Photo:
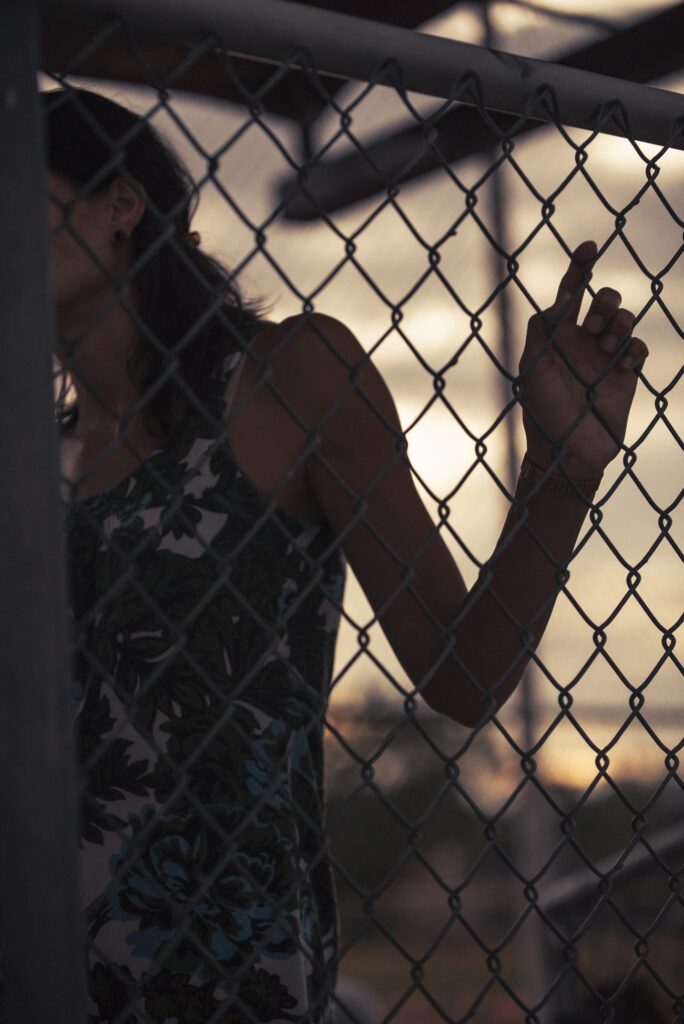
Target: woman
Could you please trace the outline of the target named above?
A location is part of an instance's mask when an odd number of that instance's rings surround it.
[[[82,851],[93,1021],[330,1021],[335,954],[334,900],[322,826],[322,726],[342,590],[344,558],[349,560],[411,682],[432,707],[471,727],[485,722],[512,692],[545,627],[582,521],[606,465],[619,449],[646,346],[630,336],[633,318],[610,287],[597,292],[580,327],[577,320],[595,245],[586,241],[576,250],[551,308],[530,320],[518,378],[528,451],[500,543],[470,593],[413,487],[400,425],[386,386],[357,341],[343,325],[317,313],[265,325],[244,305],[217,265],[203,254],[190,230],[192,188],[174,158],[143,120],[100,96],[69,90],[46,95],[55,294],[60,358],[76,389],[75,403],[61,402],[63,476],[67,484],[79,741],[85,784]]]

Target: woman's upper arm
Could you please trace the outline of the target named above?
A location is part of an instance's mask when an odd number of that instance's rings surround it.
[[[307,385],[305,417],[316,432],[317,442],[308,458],[308,482],[323,516],[339,536],[346,555],[397,656],[415,685],[420,687],[443,649],[444,639],[467,593],[458,569],[416,491],[405,452],[405,442],[394,404],[382,377],[352,334],[341,323],[317,315],[295,341],[291,371],[305,359],[307,367],[300,376],[300,389]]]

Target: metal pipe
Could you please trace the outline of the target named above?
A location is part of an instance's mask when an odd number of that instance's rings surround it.
[[[401,81],[408,90],[467,103],[493,110],[636,139],[641,141],[684,148],[681,131],[676,138],[672,123],[684,120],[684,96],[627,81],[476,46],[284,0],[195,0],[190,4],[175,0],[43,0],[43,7],[93,20],[114,14],[123,17],[132,29],[154,33],[158,37],[196,36],[199,29],[218,32],[227,51],[277,62],[303,60],[295,54],[305,48],[318,71],[344,78],[368,81],[376,76],[382,63],[393,59],[401,68]]]
[[[0,7],[0,276],[3,346],[0,379],[0,461],[3,483],[0,517],[0,804],[0,929],[3,947],[4,1007],[6,1024],[78,1023],[85,1020],[84,946],[81,940],[77,869],[78,844],[77,791],[68,671],[61,513],[52,383],[52,301],[48,282],[46,192],[36,80],[38,20],[36,0],[4,0]]]
[[[582,908],[585,901],[596,901],[602,894],[600,883],[603,879],[610,878],[611,882],[620,882],[644,877],[652,870],[662,871],[664,878],[666,873],[659,862],[672,863],[674,872],[684,859],[684,825],[676,824],[648,837],[649,845],[656,853],[642,844],[636,847],[624,861],[615,854],[605,858],[591,868],[582,868],[557,880],[542,885],[540,902],[547,913],[556,914],[575,908]]]
[[[554,977],[549,964],[550,937],[539,916],[533,913],[527,925],[526,940],[521,944],[520,958],[527,987],[526,1000],[529,1005],[547,1002],[535,1015],[540,1024],[551,1020],[550,1000]],[[534,800],[536,789],[530,784],[519,802],[515,840],[523,872],[527,878],[532,879],[551,851],[551,820]],[[491,178],[491,206],[494,235],[500,251],[490,248],[494,288],[508,275],[507,257],[510,253],[508,216],[512,208],[501,173],[494,173]],[[497,374],[501,408],[505,407],[511,397],[510,378],[517,375],[517,345],[514,339],[509,286],[501,291],[498,302],[500,330],[499,360],[509,375]],[[528,753],[536,745],[538,713],[535,697],[540,674],[534,660],[530,660],[520,682],[517,699],[523,728],[523,746]],[[506,467],[505,482],[509,491],[514,494],[521,457],[517,442],[514,417],[508,415],[505,420]],[[491,45],[495,38],[486,1],[482,6],[486,42]],[[496,154],[489,150],[490,164],[496,159]],[[536,779],[541,777],[537,766]]]

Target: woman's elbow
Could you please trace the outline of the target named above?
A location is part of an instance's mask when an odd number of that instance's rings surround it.
[[[451,719],[460,725],[470,729],[481,727],[489,721],[500,705],[494,694],[485,691],[457,671],[451,671],[445,680],[441,675],[418,687],[422,697],[432,710]]]

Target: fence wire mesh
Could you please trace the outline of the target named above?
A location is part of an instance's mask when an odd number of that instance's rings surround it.
[[[62,246],[66,291],[69,249],[89,255],[93,296],[111,274],[80,210],[119,174],[134,190],[138,177],[129,156],[148,123],[169,138],[191,170],[199,208],[190,226],[184,205],[147,202],[154,219],[107,308],[85,304],[76,339],[61,320],[58,406],[65,437],[76,710],[83,791],[83,878],[92,1020],[122,1024],[282,1021],[526,1021],[684,1021],[682,862],[681,673],[675,642],[681,623],[682,534],[681,292],[676,283],[682,240],[680,154],[554,125],[518,139],[537,107],[504,132],[488,111],[475,107],[490,148],[454,166],[442,156],[440,126],[464,98],[478,100],[476,75],[440,106],[405,94],[397,68],[386,65],[369,84],[332,89],[300,52],[253,88],[214,35],[188,42],[162,77],[146,46],[117,19],[86,31],[43,84],[68,90],[47,103],[48,121],[73,106],[71,87],[118,64],[138,88],[93,86],[136,110],[140,120],[113,133],[81,97],[82,133],[97,136],[103,156],[70,193],[51,183],[55,246]],[[590,289],[617,281],[650,348],[626,440],[592,503],[544,640],[535,652],[520,697],[468,730],[428,710],[387,647],[378,623],[413,578],[376,526],[370,528],[396,568],[397,590],[372,612],[352,579],[343,605],[343,548],[390,464],[358,494],[327,463],[328,485],[344,493],[351,512],[336,533],[315,525],[292,497],[307,465],[324,463],[317,436],[359,387],[364,365],[347,363],[324,311],[349,323],[392,386],[418,487],[470,585],[483,573],[510,502],[521,442],[516,350],[528,316],[550,305],[562,267],[584,233],[600,243]],[[349,384],[311,425],[273,382],[275,361],[293,360],[302,325],[312,325],[328,364],[342,365]],[[105,363],[91,345],[109,316],[134,327],[146,350],[129,365],[142,389],[123,416]],[[111,437],[89,460],[72,445],[75,385],[82,419],[96,405],[110,414]],[[234,102],[209,106],[173,90],[202,61]],[[265,297],[266,315],[224,307],[224,282],[201,260],[204,250],[219,253],[244,298]],[[397,165],[370,151],[374,132],[390,123],[413,127],[411,153]],[[370,180],[369,197],[348,211],[333,211],[321,183],[346,174]],[[281,117],[294,66],[317,122],[303,131]],[[148,409],[184,412],[160,447],[138,423]],[[142,305],[160,259],[176,270],[158,313]],[[205,297],[197,320],[176,299],[192,281]],[[285,464],[271,455],[276,434],[290,439],[293,420],[301,430]],[[263,346],[263,322],[291,318],[274,347]],[[427,180],[400,186],[427,157],[435,169]],[[321,829],[323,745],[326,758],[326,830]],[[209,355],[197,372],[191,353],[205,341]],[[331,880],[337,892],[339,934],[333,920]],[[552,94],[534,101],[552,112]],[[407,458],[398,442],[391,462]],[[371,410],[387,425],[387,408]]]

